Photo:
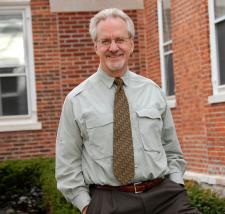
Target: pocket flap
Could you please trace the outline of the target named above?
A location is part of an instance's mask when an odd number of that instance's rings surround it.
[[[93,128],[103,126],[113,122],[113,114],[102,114],[98,116],[96,115],[97,116],[93,116],[89,118],[88,118],[86,122],[87,128]]]
[[[156,109],[146,108],[145,109],[141,109],[136,111],[136,113],[137,113],[139,117],[146,117],[154,119],[159,118],[161,118],[160,112]]]

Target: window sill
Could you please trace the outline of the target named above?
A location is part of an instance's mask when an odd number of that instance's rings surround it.
[[[171,96],[167,96],[167,98],[166,96],[168,105],[170,108],[175,108],[176,106],[176,99],[175,95]]]
[[[209,104],[220,103],[225,102],[225,94],[218,94],[214,95],[208,97],[208,102]]]
[[[33,122],[28,121],[30,122],[24,121],[25,122],[20,121],[22,122],[7,123],[3,124],[0,123],[0,132],[17,131],[35,130],[41,130],[42,128],[42,123],[40,122],[35,121],[37,122],[35,122],[31,121]]]

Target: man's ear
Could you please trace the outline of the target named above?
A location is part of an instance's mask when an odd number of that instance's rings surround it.
[[[94,42],[94,49],[97,55],[97,44],[98,43]]]
[[[134,50],[134,42],[132,38],[131,43],[131,50],[130,55],[132,55]]]

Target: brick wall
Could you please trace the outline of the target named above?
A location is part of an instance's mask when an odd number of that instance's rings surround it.
[[[158,27],[157,22],[158,24],[157,9],[157,1],[153,0],[148,0],[150,1],[145,1],[145,9],[144,13],[145,21],[144,20],[145,25],[146,39],[145,45],[146,49],[146,63],[147,67],[146,71],[144,75],[151,78],[154,81],[159,85],[161,86],[160,62],[159,49],[159,44]]]
[[[96,71],[98,60],[94,52],[93,45],[88,34],[88,26],[89,20],[96,12],[62,13],[50,13],[49,0],[31,0],[33,32],[37,97],[38,120],[42,122],[43,130],[32,131],[0,132],[0,160],[28,158],[39,156],[54,156],[56,131],[63,101],[65,96],[71,89]],[[178,134],[188,165],[188,170],[210,174],[225,175],[225,103],[215,104],[208,104],[208,96],[212,95],[209,41],[209,33],[207,0],[188,1],[180,0],[172,0],[172,30],[175,88],[177,105],[172,110]],[[157,0],[145,0],[145,10],[127,11],[134,21],[136,27],[135,50],[131,60],[130,68],[152,79],[161,86],[157,6]]]
[[[207,0],[188,1],[182,0],[171,0],[172,31],[173,49],[174,71],[176,100],[177,104],[172,110],[178,134],[186,160],[188,161],[188,170],[208,174],[220,175],[225,176],[225,103],[213,104],[208,104],[208,97],[212,95],[211,75],[209,30],[208,9]],[[161,81],[160,76],[159,40],[157,14],[157,0],[145,0],[146,43],[147,51],[146,55],[147,69],[146,75],[160,84]]]
[[[50,13],[49,0],[31,0],[32,17],[35,70],[36,82],[38,119],[42,124],[42,130],[32,131],[4,132],[0,132],[0,160],[13,159],[22,159],[31,158],[39,156],[54,156],[55,148],[55,140],[57,127],[63,101],[67,93],[78,84],[96,71],[98,64],[98,59],[95,55],[93,45],[88,33],[89,20],[96,12],[62,13]],[[136,27],[137,35],[135,39],[135,50],[131,60],[130,68],[138,73],[145,68],[144,34],[143,21],[143,10],[131,10],[126,12],[131,16],[135,23]]]

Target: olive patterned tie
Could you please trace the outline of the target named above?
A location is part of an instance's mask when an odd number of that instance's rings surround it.
[[[134,154],[133,149],[132,136],[130,118],[128,101],[123,88],[123,80],[120,78],[116,78],[114,82],[117,86],[117,89],[115,94],[114,107],[114,124],[113,129],[114,133],[113,138],[113,168],[114,174],[117,179],[122,185],[126,185],[134,176]]]

